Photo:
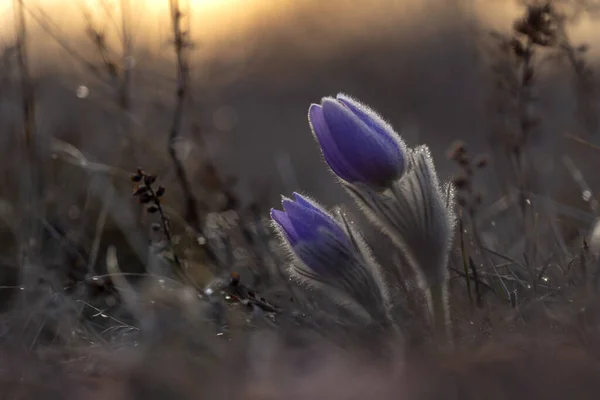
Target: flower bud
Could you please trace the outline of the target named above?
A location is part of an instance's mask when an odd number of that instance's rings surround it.
[[[335,301],[353,310],[360,319],[389,325],[387,290],[381,276],[379,267],[371,256],[366,244],[345,219],[341,212],[337,212],[338,220],[314,202],[294,192],[295,201],[284,197],[282,202],[285,211],[271,209],[271,215],[277,229],[290,250],[294,261],[290,271],[295,278],[310,286],[320,287]]]
[[[384,121],[379,115],[365,105],[343,94],[338,94],[336,98],[328,97],[323,98],[320,105],[312,104],[309,109],[309,121],[315,138],[320,146],[325,160],[334,173],[348,183],[355,183],[359,182],[378,190],[382,190],[388,187],[402,176],[405,170],[406,158],[406,147],[402,140],[389,124]]]

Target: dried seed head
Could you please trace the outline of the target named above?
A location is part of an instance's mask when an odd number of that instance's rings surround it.
[[[235,285],[239,284],[241,278],[239,273],[237,272],[232,272],[230,276],[231,278],[230,285]]]
[[[148,213],[155,213],[159,210],[157,206],[153,205],[152,205],[148,207],[147,210]]]
[[[461,175],[459,176],[454,177],[453,182],[455,187],[460,190],[464,189],[468,187],[470,182],[468,178],[464,176]]]
[[[149,186],[150,185],[152,185],[156,180],[156,176],[154,175],[145,175],[144,178],[144,183]]]
[[[510,42],[510,44],[516,56],[520,58],[524,56],[526,51],[522,43],[519,39],[515,38],[513,38]]]
[[[161,186],[160,185],[156,192],[156,196],[159,197],[163,196],[165,192],[165,188]]]
[[[141,194],[139,197],[139,203],[142,204],[146,204],[153,200],[153,196],[146,192],[146,193]]]
[[[582,44],[576,48],[576,51],[583,53],[588,51],[589,49],[589,45],[587,44]]]
[[[466,156],[467,152],[465,143],[461,141],[456,141],[449,147],[448,152],[448,158],[455,161]]]
[[[470,166],[470,162],[469,158],[465,155],[461,155],[463,156],[459,156],[455,161],[459,164],[458,165],[464,168],[468,168]]]
[[[130,180],[133,182],[137,182],[136,183],[141,181],[142,180],[142,176],[138,174],[133,174],[130,176]]]
[[[140,186],[136,188],[133,193],[133,196],[137,196],[141,195],[145,193],[147,193],[148,190],[147,187],[143,186]]]
[[[474,164],[476,167],[477,168],[481,169],[485,168],[488,164],[489,163],[489,159],[487,155],[480,155],[475,159]]]
[[[525,74],[523,78],[523,84],[526,85],[532,83],[534,75],[534,69],[530,66],[528,66],[525,72]]]
[[[528,35],[531,31],[531,28],[527,21],[528,20],[523,19],[515,22],[513,27],[515,31],[524,35]]]

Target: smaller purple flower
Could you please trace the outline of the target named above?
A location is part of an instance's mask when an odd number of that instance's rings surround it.
[[[406,168],[406,147],[403,141],[388,123],[374,111],[365,105],[343,94],[338,94],[336,98],[328,97],[323,98],[320,105],[312,104],[309,109],[309,120],[312,131],[321,148],[325,160],[334,173],[348,183],[355,183],[360,182],[378,190],[384,189],[402,176]]]
[[[282,203],[284,211],[273,209],[271,211],[271,216],[280,228],[293,249],[299,245],[315,243],[319,242],[324,234],[329,234],[341,242],[348,243],[348,237],[334,218],[315,203],[299,194],[294,192],[295,201],[284,197]]]
[[[321,288],[336,301],[356,311],[358,315],[379,321],[387,321],[387,291],[380,273],[379,267],[370,255],[367,245],[355,229],[351,227],[343,213],[338,209],[335,218],[316,203],[294,192],[294,201],[284,197],[282,203],[285,211],[271,209],[271,216],[284,241],[290,248],[294,257],[289,270],[291,275],[307,285]]]

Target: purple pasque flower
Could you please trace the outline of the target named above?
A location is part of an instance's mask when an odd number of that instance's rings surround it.
[[[388,320],[387,309],[387,291],[379,266],[371,256],[368,247],[358,232],[354,229],[341,211],[337,209],[335,218],[316,203],[294,192],[294,201],[284,197],[282,203],[285,211],[271,209],[271,216],[284,241],[290,248],[294,259],[289,272],[298,280],[310,286],[326,288],[325,292],[335,300],[355,311],[357,315],[381,322]]]
[[[408,156],[410,160],[409,167],[402,178],[393,183],[387,191],[382,193],[360,183],[344,185],[364,214],[375,226],[379,227],[404,254],[404,259],[413,270],[419,286],[425,295],[431,321],[436,334],[451,340],[450,321],[448,302],[448,287],[449,277],[448,260],[456,223],[456,215],[454,211],[455,197],[454,187],[449,183],[441,184],[429,149],[425,144],[409,150]]]
[[[387,122],[372,109],[344,94],[338,94],[336,98],[328,97],[323,98],[320,104],[312,104],[309,109],[309,120],[312,131],[321,148],[325,160],[334,173],[348,183],[355,183],[360,182],[378,190],[384,189],[402,176],[406,168],[406,146],[400,137]]]
[[[273,209],[271,211],[271,217],[277,224],[292,248],[293,249],[302,244],[319,242],[323,235],[327,234],[331,235],[342,243],[348,243],[348,237],[335,219],[315,203],[295,192],[293,194],[295,201],[284,197],[282,203],[284,211]]]

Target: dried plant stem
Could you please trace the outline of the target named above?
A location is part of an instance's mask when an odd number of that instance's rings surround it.
[[[100,58],[107,77],[106,84],[110,86],[118,115],[116,122],[117,127],[122,143],[121,162],[124,154],[133,152],[135,160],[140,158],[135,154],[137,148],[133,142],[133,133],[131,127],[131,100],[132,52],[133,42],[130,27],[130,5],[129,0],[120,0],[121,27],[112,19],[120,33],[122,48],[120,60],[115,56],[107,41],[106,36],[102,28],[98,28],[94,22],[92,12],[84,9],[83,13],[87,26],[87,32]]]
[[[523,227],[526,238],[531,238],[533,232],[534,216],[530,209],[527,194],[530,189],[529,185],[531,177],[529,175],[533,170],[526,165],[526,153],[527,145],[532,135],[532,125],[527,111],[528,105],[532,102],[531,93],[531,78],[533,74],[533,65],[534,43],[531,37],[528,37],[522,58],[521,71],[518,96],[518,107],[520,138],[521,146],[516,147],[514,157],[515,169],[518,188],[518,194],[519,204],[523,217]],[[526,254],[530,254],[533,260],[535,260],[536,245],[534,240],[526,240]]]
[[[121,83],[119,87],[119,104],[125,115],[125,121],[128,125],[129,116],[126,114],[130,112],[131,106],[130,94],[131,78],[131,64],[132,50],[132,35],[130,31],[129,21],[130,17],[130,4],[129,0],[121,0],[121,17],[123,53],[123,58],[122,62],[123,66],[123,75]]]
[[[35,166],[37,158],[36,153],[37,151],[35,137],[35,113],[34,96],[29,67],[27,48],[27,31],[25,13],[25,8],[23,0],[15,0],[14,5],[16,16],[16,24],[17,44],[16,48],[17,52],[17,60],[20,77],[21,91],[22,100],[23,134],[27,167],[24,172],[30,175],[27,182],[29,186],[26,190],[31,198],[32,203],[29,205],[35,209],[38,186],[35,177],[37,171]]]
[[[458,219],[459,229],[460,244],[461,258],[463,266],[468,295],[469,301],[470,306],[473,307],[473,298],[472,294],[470,276],[468,266],[468,257],[465,244],[464,237],[464,231],[462,217],[462,212]]]
[[[109,212],[113,195],[113,192],[107,191],[103,203],[99,216],[96,223],[95,232],[94,238],[89,256],[88,265],[88,274],[93,274],[95,267],[102,237],[102,233],[104,229]]]
[[[14,0],[14,4],[16,27],[16,42],[17,60],[20,77],[22,101],[23,137],[25,148],[25,168],[21,171],[25,175],[22,181],[22,189],[23,201],[28,209],[27,216],[24,222],[21,241],[23,247],[21,265],[22,284],[28,287],[33,283],[33,267],[38,261],[30,245],[31,241],[37,237],[40,231],[39,216],[39,199],[41,191],[41,181],[39,175],[37,152],[37,146],[35,135],[35,118],[34,95],[29,68],[27,48],[27,31],[24,5],[23,0]]]
[[[68,56],[85,67],[100,83],[105,84],[103,76],[100,69],[95,64],[88,60],[76,51],[73,46],[69,44],[67,40],[62,38],[58,33],[59,29],[56,25],[52,23],[50,17],[41,9],[34,10],[25,6],[23,7],[28,14],[44,31],[49,37],[53,38],[58,45],[63,48]]]
[[[451,329],[450,312],[448,302],[448,281],[446,280],[435,285],[429,288],[427,295],[429,296],[428,303],[429,303],[432,327],[434,340],[442,344],[452,345],[453,341]]]
[[[177,76],[176,103],[168,139],[168,150],[175,169],[177,179],[182,189],[185,199],[185,218],[189,225],[198,233],[202,232],[201,223],[197,209],[197,202],[192,190],[183,164],[178,158],[175,146],[176,142],[181,130],[185,100],[188,90],[188,62],[186,54],[186,50],[189,44],[186,38],[186,32],[183,31],[181,20],[182,15],[178,0],[170,0],[170,6],[173,34],[177,63]]]
[[[131,117],[132,110],[131,97],[132,63],[133,42],[130,27],[130,0],[120,0],[121,20],[121,31],[122,53],[120,62],[121,66],[121,73],[116,72],[115,89],[115,95],[120,115],[119,128],[124,141],[126,150],[134,153],[135,160],[139,159],[139,155],[136,151],[137,146],[133,142],[134,139],[132,130]]]
[[[567,59],[575,74],[575,86],[577,93],[578,116],[579,116],[582,129],[584,130],[583,134],[590,135],[595,135],[598,131],[598,108],[595,104],[595,91],[594,84],[591,79],[591,71],[586,65],[578,50],[571,43],[567,30],[567,25],[565,16],[553,11],[552,15],[556,23],[558,36],[560,40],[558,46],[566,55]]]
[[[17,39],[17,47],[16,45],[18,67],[20,72],[22,97],[22,105],[24,128],[24,137],[30,161],[34,158],[35,147],[33,135],[35,130],[34,111],[34,98],[33,89],[30,76],[28,61],[26,43],[26,36],[27,30],[23,0],[15,0],[15,7],[17,26],[16,25]]]
[[[532,39],[528,38],[524,53],[522,58],[521,73],[518,97],[518,106],[521,143],[525,146],[530,136],[530,128],[527,112],[527,106],[530,101],[530,92],[529,88],[530,76],[532,69],[532,58],[534,50]],[[527,187],[525,176],[525,167],[524,163],[525,159],[523,149],[520,145],[515,151],[515,160],[516,176],[518,180],[519,194],[519,201],[524,217],[527,213],[526,200],[526,191]]]
[[[154,200],[154,203],[158,210],[160,217],[162,229],[171,248],[174,262],[181,273],[185,275],[183,267],[177,254],[175,250],[168,218],[167,218],[158,195],[157,194],[154,189],[151,185],[147,185],[148,190]]]

